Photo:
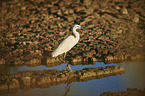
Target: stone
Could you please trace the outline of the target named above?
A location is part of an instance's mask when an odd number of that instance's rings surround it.
[[[36,81],[38,85],[48,83],[52,81],[54,81],[50,79],[50,77],[45,76],[40,78]]]
[[[20,8],[22,9],[20,10],[26,10],[26,7],[24,6]]]
[[[0,59],[0,64],[5,64],[5,59]]]
[[[123,33],[123,30],[119,30],[114,33],[121,34]]]
[[[19,81],[17,79],[13,78],[12,80],[13,81],[9,83],[9,89],[16,88],[17,88],[21,85],[19,85]]]
[[[132,22],[139,23],[140,20],[138,15],[135,15],[133,19],[131,20],[134,21]]]
[[[91,5],[92,1],[93,0],[83,0],[83,4],[87,5]]]
[[[7,90],[9,88],[7,83],[4,83],[0,85],[0,90]]]
[[[128,10],[125,8],[122,9],[122,14],[127,15],[128,14]]]
[[[31,84],[31,77],[25,76],[27,77],[21,77],[21,80],[24,85],[27,86]]]
[[[122,71],[123,70],[125,70],[125,67],[121,66],[119,66],[118,69]]]
[[[74,62],[81,62],[82,60],[82,56],[76,56],[74,59],[73,57],[71,61]]]
[[[40,64],[41,62],[41,60],[37,59],[33,59],[29,61],[29,64]]]
[[[10,38],[14,35],[12,33],[8,33],[6,36],[6,38]]]
[[[60,74],[59,77],[64,78],[65,76],[65,74]]]
[[[98,61],[98,59],[94,57],[92,57],[93,62]]]
[[[106,57],[105,60],[114,60],[113,56],[110,55]]]

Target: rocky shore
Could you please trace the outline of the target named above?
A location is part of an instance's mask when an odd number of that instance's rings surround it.
[[[48,87],[52,85],[57,85],[63,83],[67,83],[67,84],[78,81],[78,82],[82,81],[86,81],[94,79],[97,79],[114,75],[123,74],[125,72],[125,68],[121,66],[108,66],[106,67],[88,68],[82,69],[84,70],[72,71],[73,72],[62,70],[63,71],[53,70],[35,71],[24,71],[13,74],[0,74],[0,93],[2,93],[8,90],[19,89],[17,88],[22,88],[22,89],[26,87],[34,88],[38,87],[37,88],[41,87],[44,88]]]
[[[89,28],[89,30],[79,30],[80,34],[80,40],[78,44],[70,51],[68,53],[66,58],[70,62],[86,62],[99,61],[118,60],[123,60],[140,58],[144,58],[145,52],[144,53],[145,43],[145,14],[145,10],[144,6],[145,4],[144,0],[127,0],[102,0],[104,1],[96,0],[13,0],[7,1],[1,1],[0,8],[0,64],[14,65],[23,64],[30,64],[43,63],[45,58],[47,64],[55,62],[60,62],[59,58],[51,58],[50,54],[64,38],[71,34],[72,34],[72,28],[75,24],[79,24],[84,27]]]

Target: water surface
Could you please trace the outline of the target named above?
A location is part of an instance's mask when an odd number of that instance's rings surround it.
[[[80,81],[82,82],[74,82],[70,84],[67,84],[67,81],[65,84],[53,85],[49,87],[43,88],[32,88],[28,87],[24,88],[20,88],[14,92],[10,92],[8,91],[4,93],[0,93],[1,96],[98,96],[104,92],[111,91],[116,92],[125,91],[127,87],[128,88],[135,88],[144,89],[145,87],[145,74],[144,76],[145,71],[144,69],[145,67],[144,62],[131,62],[117,63],[105,64],[102,62],[97,62],[93,65],[89,64],[90,65],[78,65],[72,66],[70,67],[74,70],[81,70],[84,68],[99,67],[103,67],[112,65],[119,66],[124,66],[126,69],[124,74],[120,74],[120,75],[106,77],[99,79],[95,79],[89,80],[86,82]],[[40,70],[53,69],[62,70],[66,67],[65,66],[64,64],[60,64],[62,65],[51,67],[47,67],[44,65],[42,65],[34,67],[29,67],[25,65],[24,66],[16,67],[9,67],[3,66],[3,70],[0,71],[1,73],[5,73],[8,72],[13,74],[19,72],[19,71],[32,70]],[[2,67],[2,66],[0,67],[1,69]]]

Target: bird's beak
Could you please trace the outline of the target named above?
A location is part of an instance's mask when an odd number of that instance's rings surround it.
[[[89,28],[81,27],[81,29],[87,29]]]

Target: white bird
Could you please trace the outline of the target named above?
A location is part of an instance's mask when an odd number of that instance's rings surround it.
[[[71,35],[65,38],[58,46],[55,50],[51,53],[52,57],[56,57],[61,54],[65,53],[64,55],[64,59],[65,57],[67,52],[77,44],[80,38],[80,36],[78,32],[75,30],[80,29],[85,27],[81,27],[80,25],[74,25],[73,30],[73,32],[75,36]],[[72,69],[70,67],[67,63],[66,69],[68,67],[70,71]]]

